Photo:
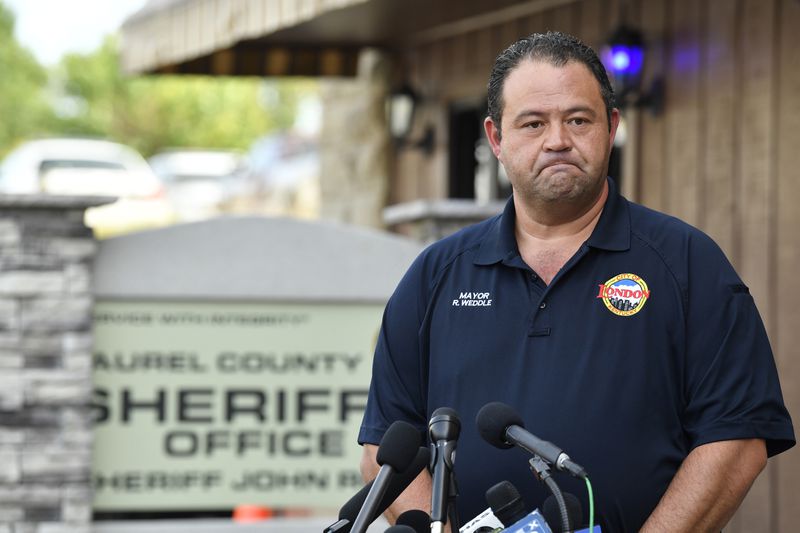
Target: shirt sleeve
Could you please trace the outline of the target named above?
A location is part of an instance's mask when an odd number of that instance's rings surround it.
[[[784,404],[776,367],[765,329],[752,297],[721,251],[708,237],[701,235],[689,247],[690,259],[686,321],[687,347],[684,426],[692,448],[709,442],[749,438],[765,439],[769,457],[782,452],[796,444],[791,420]]]
[[[421,256],[413,264],[403,278],[390,299],[385,309],[373,361],[372,376],[367,405],[358,438],[359,444],[378,444],[387,429],[394,421],[403,420],[417,427],[423,436],[427,430],[427,378],[426,347],[419,337],[427,305],[425,297],[426,289],[423,271],[423,260]]]

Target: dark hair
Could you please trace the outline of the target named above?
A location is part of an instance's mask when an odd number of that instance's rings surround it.
[[[505,80],[513,69],[524,59],[546,62],[557,67],[563,67],[568,61],[575,61],[584,64],[598,81],[601,95],[605,104],[608,123],[610,129],[611,111],[614,106],[614,92],[604,67],[594,50],[575,37],[561,32],[549,32],[545,33],[536,33],[515,42],[498,55],[493,65],[488,84],[488,115],[496,125],[499,133],[503,108],[503,89]]]

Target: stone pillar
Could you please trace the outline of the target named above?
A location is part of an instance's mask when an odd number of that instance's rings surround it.
[[[485,203],[480,203],[467,199],[457,199],[427,200],[422,199],[393,205],[384,209],[383,216],[385,224],[395,232],[415,239],[425,245],[432,243],[454,233],[463,228],[501,213],[505,205],[506,201],[493,201]]]
[[[92,433],[90,421],[92,329],[92,260],[97,247],[92,232],[82,223],[85,208],[109,203],[107,198],[96,198],[0,195],[0,532],[60,533],[89,531],[92,513],[90,483]]]
[[[386,56],[375,50],[365,50],[360,57],[356,80],[330,80],[321,82],[323,109],[322,131],[320,135],[321,151],[320,177],[322,218],[346,223],[379,228],[383,227],[381,212],[386,203],[389,177],[389,135],[386,123],[385,106],[389,72],[389,61]]]

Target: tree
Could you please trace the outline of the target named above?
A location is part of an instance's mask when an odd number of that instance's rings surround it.
[[[31,53],[18,44],[14,37],[14,14],[0,2],[0,158],[18,143],[35,135],[47,133],[53,124],[53,115],[45,95],[47,76],[45,69],[40,66]]]
[[[63,107],[69,112],[61,116],[59,128],[63,133],[106,136],[134,146],[147,156],[165,147],[247,148],[258,136],[291,126],[299,99],[316,91],[316,83],[309,81],[272,81],[269,90],[265,91],[264,81],[256,78],[229,78],[194,76],[145,76],[128,78],[121,75],[116,41],[110,37],[96,52],[86,55],[68,55],[62,61],[57,75],[63,87],[61,101],[69,104]],[[273,98],[263,98],[268,93]]]

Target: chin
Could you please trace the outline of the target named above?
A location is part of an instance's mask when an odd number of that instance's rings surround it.
[[[596,198],[599,188],[595,182],[587,180],[584,176],[566,176],[562,177],[554,176],[544,182],[540,182],[532,187],[532,191],[535,197],[548,202],[565,201],[574,201],[587,200]]]

